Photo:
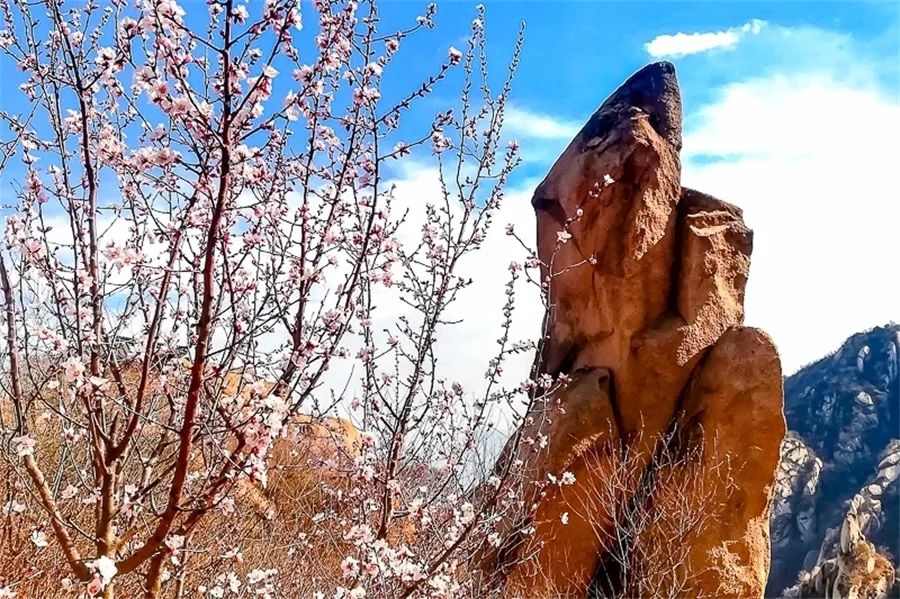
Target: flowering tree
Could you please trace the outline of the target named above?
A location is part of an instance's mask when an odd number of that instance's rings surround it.
[[[516,286],[529,277],[518,263],[510,267],[506,304],[498,307],[498,347],[480,389],[467,389],[442,375],[434,342],[452,322],[446,310],[470,282],[460,265],[484,243],[517,160],[517,147],[499,135],[522,36],[496,93],[488,76],[482,9],[462,50],[449,49],[445,60],[413,87],[387,94],[383,81],[407,38],[434,27],[434,5],[407,28],[384,34],[375,2],[316,0],[301,13],[300,0],[210,1],[187,12],[174,0],[86,2],[2,0],[1,60],[21,70],[20,100],[1,114],[5,244],[0,254],[3,324],[0,414],[5,459],[0,593],[24,592],[138,596],[317,594],[338,597],[482,594],[472,557],[500,541],[494,527],[507,511],[522,510],[514,462],[490,474],[487,443],[501,414],[515,420],[556,382],[509,384],[502,372],[507,357],[535,348],[510,336]],[[411,208],[396,196],[390,173],[400,161],[426,156],[436,161],[440,196]],[[424,132],[407,123],[440,84],[459,88],[459,106],[438,111]],[[304,467],[304,483],[283,469],[302,445],[321,459],[318,468]],[[306,442],[313,426],[333,436],[338,415],[354,421],[328,449]]]

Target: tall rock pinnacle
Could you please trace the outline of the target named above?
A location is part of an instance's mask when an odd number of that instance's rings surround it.
[[[537,371],[553,376],[567,374],[570,382],[534,405],[521,437],[549,439],[546,444],[511,444],[500,460],[521,459],[531,481],[525,503],[534,507],[527,517],[534,534],[510,533],[506,546],[488,559],[491,569],[501,572],[513,590],[534,597],[558,594],[583,597],[593,587],[607,596],[639,596],[653,586],[677,589],[677,596],[762,597],[769,566],[769,505],[784,427],[780,358],[767,334],[742,326],[744,291],[749,272],[752,237],[739,208],[680,185],[681,99],[673,65],[664,62],[648,65],[632,76],[605,101],[568,146],[535,191],[532,202],[537,214],[537,248],[549,297],[544,338],[536,360]],[[545,484],[567,471],[575,475],[572,485]]]

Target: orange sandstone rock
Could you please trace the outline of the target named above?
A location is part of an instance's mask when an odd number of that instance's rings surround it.
[[[503,572],[511,586],[536,596],[551,594],[583,596],[592,586],[614,596],[638,588],[627,576],[651,577],[653,568],[678,574],[681,596],[762,596],[769,563],[768,515],[779,447],[785,432],[780,364],[777,352],[765,333],[741,327],[753,236],[743,222],[741,209],[680,185],[681,102],[673,65],[659,62],[641,69],[606,100],[566,149],[534,193],[533,204],[537,214],[537,243],[544,281],[550,278],[546,335],[536,360],[539,373],[571,375],[569,386],[534,407],[521,437],[548,436],[546,451],[510,444],[500,462],[516,456],[525,463],[526,475],[539,482],[568,470],[577,477],[574,485],[536,485],[525,495],[534,534],[515,537],[505,550],[488,558],[489,568]],[[667,521],[677,518],[675,508],[708,513],[713,521],[700,532],[682,531],[680,538],[667,538]],[[687,565],[652,564],[649,555],[630,555],[627,548],[663,546],[678,542]],[[645,524],[622,521],[644,513]]]

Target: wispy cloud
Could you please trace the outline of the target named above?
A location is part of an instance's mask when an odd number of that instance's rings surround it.
[[[509,106],[506,110],[504,122],[504,133],[518,138],[571,140],[582,126],[577,122],[538,113],[516,106]]]
[[[645,45],[645,49],[653,58],[661,58],[665,57],[676,58],[717,49],[730,49],[736,46],[745,36],[758,34],[765,25],[765,21],[754,19],[742,25],[724,30],[713,32],[681,33],[659,35]]]

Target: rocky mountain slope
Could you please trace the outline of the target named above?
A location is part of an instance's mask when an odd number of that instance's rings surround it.
[[[836,352],[800,370],[785,381],[785,410],[789,433],[783,444],[771,519],[772,541],[772,565],[766,596],[775,596],[798,581],[798,576],[839,557],[841,528],[849,513],[857,520],[861,534],[896,566],[900,555],[900,391],[900,325],[894,324],[854,335]]]

